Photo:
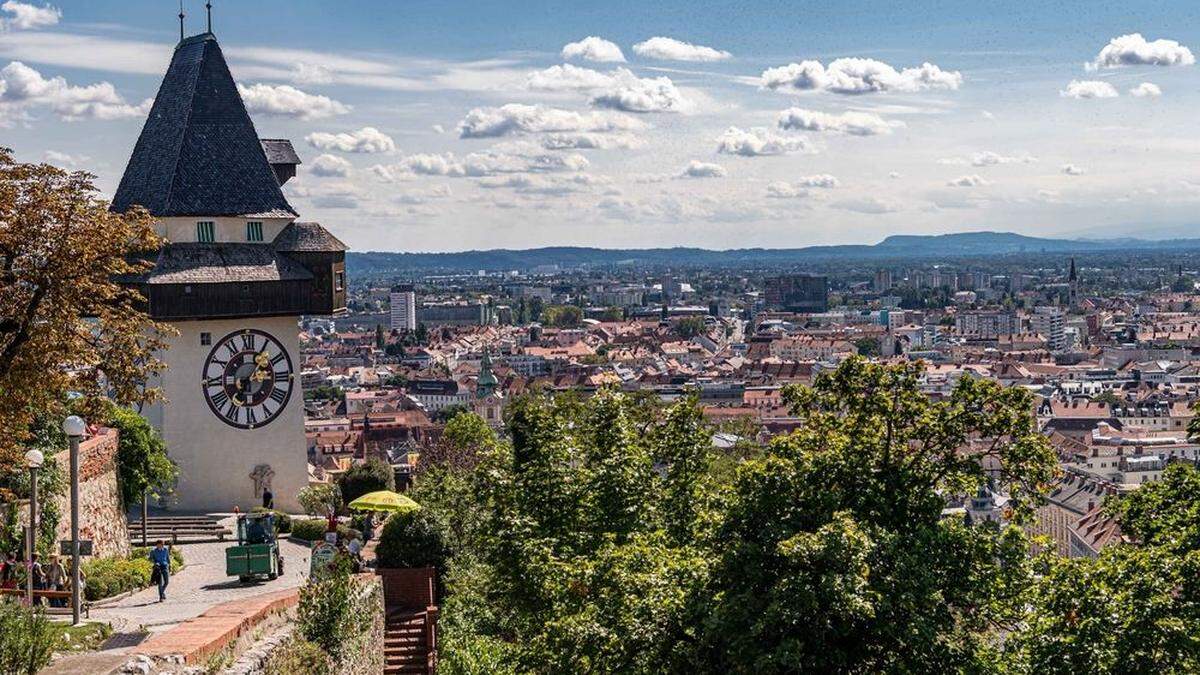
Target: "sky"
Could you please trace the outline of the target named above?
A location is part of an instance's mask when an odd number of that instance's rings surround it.
[[[614,248],[689,246],[732,248],[876,242],[889,235],[994,230],[1039,236],[1168,238],[1197,236],[1200,195],[1200,78],[1192,49],[1200,49],[1200,2],[937,1],[627,1],[587,2],[213,0],[213,28],[261,136],[291,138],[304,164],[284,192],[304,220],[318,220],[356,250],[432,251],[574,245]],[[167,0],[0,1],[0,146],[12,147],[18,158],[93,172],[106,196],[114,191],[179,37],[178,3]],[[184,0],[187,35],[205,31],[203,2]]]

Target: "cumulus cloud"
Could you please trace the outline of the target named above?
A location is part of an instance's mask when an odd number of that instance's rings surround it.
[[[624,149],[640,147],[642,143],[639,139],[630,134],[596,133],[562,133],[550,134],[542,138],[541,144],[543,148],[551,150],[580,149],[606,149],[619,148]]]
[[[1162,93],[1161,89],[1158,85],[1148,82],[1143,82],[1135,87],[1130,89],[1128,93],[1132,96],[1140,98],[1151,97],[1159,97]]]
[[[1113,68],[1142,65],[1165,66],[1182,66],[1195,64],[1195,58],[1190,50],[1176,41],[1167,39],[1159,39],[1149,42],[1138,32],[1113,38],[1098,54],[1094,61],[1086,65],[1090,69]]]
[[[350,107],[326,96],[310,94],[289,85],[279,85],[255,84],[247,86],[239,83],[238,89],[249,112],[288,117],[304,120],[322,119],[350,112]]]
[[[326,151],[338,151],[352,153],[382,153],[395,151],[396,147],[393,138],[373,127],[368,126],[357,130],[337,133],[321,132],[311,133],[304,138],[311,147]]]
[[[731,57],[730,53],[705,46],[697,45],[666,37],[653,37],[633,46],[633,52],[640,56],[653,59],[698,62],[707,62],[723,60]]]
[[[44,154],[45,162],[59,166],[77,167],[85,164],[90,161],[90,157],[83,155],[73,155],[53,150],[47,150]]]
[[[325,65],[302,62],[298,62],[293,67],[290,78],[293,83],[301,85],[324,85],[334,83],[334,75],[332,70]]]
[[[832,207],[853,212],[875,215],[889,213],[899,211],[900,207],[893,202],[875,197],[863,197],[840,200],[831,204]]]
[[[290,197],[308,199],[315,207],[330,209],[357,209],[361,207],[362,200],[367,196],[364,190],[346,181],[322,182],[311,186],[301,182],[290,182],[284,188],[284,192]]]
[[[309,166],[310,172],[317,176],[326,177],[344,177],[348,176],[352,168],[351,164],[343,158],[328,154],[322,154],[315,158]]]
[[[484,138],[547,132],[604,132],[629,131],[645,128],[641,122],[630,116],[618,113],[597,111],[585,112],[572,111],[540,105],[508,104],[498,107],[483,107],[470,110],[457,126],[461,138]]]
[[[781,199],[806,197],[809,193],[807,189],[800,188],[790,183],[780,181],[769,183],[766,187],[766,197]]]
[[[793,152],[802,152],[811,153],[817,151],[806,138],[780,135],[763,128],[742,129],[737,127],[729,127],[717,140],[717,152],[750,157],[783,154]]]
[[[83,86],[72,86],[62,77],[45,78],[40,72],[18,61],[12,61],[0,71],[0,121],[8,114],[14,115],[29,107],[42,106],[48,107],[62,119],[72,121],[87,119],[108,120],[146,116],[153,102],[151,98],[137,105],[130,104],[121,97],[111,83],[104,82]]]
[[[1060,90],[1060,96],[1070,98],[1083,99],[1106,98],[1113,98],[1119,95],[1114,86],[1108,82],[1092,80],[1072,80],[1064,90]]]
[[[38,6],[28,3],[9,0],[0,5],[0,10],[11,15],[10,17],[0,17],[0,31],[7,30],[27,30],[56,25],[62,17],[62,11],[51,5]]]
[[[720,165],[713,163],[704,162],[697,160],[691,160],[678,175],[685,178],[700,178],[723,177],[727,175],[726,170]]]
[[[565,44],[560,53],[563,59],[581,58],[587,60],[597,62],[625,62],[625,58],[619,46],[614,43],[596,36],[589,36],[579,41]]]
[[[960,176],[947,182],[947,186],[970,188],[988,185],[989,183],[977,174],[966,175]]]
[[[777,123],[780,128],[785,129],[841,133],[851,135],[864,136],[890,134],[894,128],[905,126],[902,122],[885,120],[874,113],[852,111],[836,114],[793,107],[783,111],[778,116]]]
[[[1071,176],[1078,176],[1082,175],[1086,172],[1082,167],[1069,163],[1062,165],[1061,170],[1063,174]]]
[[[762,71],[759,82],[763,88],[788,91],[823,91],[840,94],[858,94],[893,91],[900,92],[914,92],[933,89],[957,90],[962,82],[962,75],[957,71],[945,71],[933,64],[927,62],[918,67],[899,70],[888,64],[874,59],[858,58],[843,58],[831,61],[827,67],[812,59]]]
[[[631,112],[687,112],[693,108],[669,77],[639,78],[626,68],[617,68],[607,73],[588,68],[579,67],[569,64],[563,64],[550,67],[532,74],[526,79],[526,87],[533,90],[546,91],[577,91],[590,94],[592,105]]]
[[[472,153],[460,158],[453,153],[437,154],[413,154],[394,164],[373,166],[368,169],[384,182],[395,182],[410,179],[416,176],[479,177],[517,173],[575,172],[585,170],[590,164],[586,158],[577,153],[518,154],[492,151],[490,152]]]
[[[773,198],[790,198],[805,197],[810,194],[809,189],[813,188],[822,189],[831,189],[839,186],[840,182],[836,177],[829,174],[818,174],[809,176],[804,176],[793,182],[778,181],[768,184],[766,190],[767,196]]]
[[[1037,158],[1027,153],[1016,155],[1003,155],[990,151],[976,152],[967,158],[952,158],[939,160],[939,163],[949,165],[968,165],[976,167],[982,167],[1022,163],[1026,164],[1036,162]]]

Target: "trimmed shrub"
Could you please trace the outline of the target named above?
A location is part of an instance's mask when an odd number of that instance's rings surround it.
[[[343,503],[348,504],[359,497],[375,491],[395,489],[395,481],[393,469],[386,463],[376,458],[372,458],[363,463],[352,466],[339,478],[338,484],[340,488]]]
[[[106,598],[129,591],[139,590],[149,586],[153,570],[153,566],[148,557],[150,548],[138,547],[131,550],[129,558],[112,557],[92,559],[84,563],[82,569],[85,576],[84,595],[87,600],[94,601]],[[176,573],[183,565],[183,558],[177,547],[171,550],[171,573]]]
[[[292,522],[291,536],[308,542],[323,541],[328,522],[324,519],[299,519]],[[356,535],[361,538],[361,532],[342,524],[338,524],[339,539],[351,539]]]
[[[442,568],[449,554],[441,533],[423,509],[409,512],[393,514],[386,523],[383,528],[376,551],[378,566],[382,568],[408,568],[427,567]]]

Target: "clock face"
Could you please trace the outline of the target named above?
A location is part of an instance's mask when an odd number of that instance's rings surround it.
[[[294,374],[291,360],[281,343],[268,333],[253,328],[231,332],[215,344],[204,363],[201,383],[206,401],[213,413],[228,425],[244,429],[254,429],[265,425],[274,420],[285,407],[291,395],[294,384]]]

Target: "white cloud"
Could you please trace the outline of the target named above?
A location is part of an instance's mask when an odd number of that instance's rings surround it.
[[[1100,51],[1095,60],[1087,65],[1089,69],[1108,68],[1142,65],[1167,66],[1181,66],[1195,64],[1195,58],[1190,50],[1176,41],[1167,39],[1159,39],[1149,42],[1138,32],[1114,38]]]
[[[808,190],[804,189],[783,181],[769,183],[766,187],[766,196],[770,198],[777,198],[782,199],[807,197],[809,194]]]
[[[440,134],[444,134],[446,130],[443,125],[439,124],[434,124],[431,128],[435,133]]]
[[[953,187],[963,187],[968,188],[984,186],[990,184],[977,174],[971,174],[958,177],[947,182],[947,185]]]
[[[542,91],[577,91],[591,94],[591,105],[633,112],[688,112],[693,107],[668,77],[639,78],[626,68],[617,68],[607,73],[588,68],[578,67],[570,64],[554,65],[532,74],[526,80],[527,89]]]
[[[350,112],[350,107],[326,96],[310,94],[289,85],[279,85],[255,84],[247,86],[239,83],[238,88],[249,112],[311,120],[332,117]]]
[[[892,171],[888,173],[890,179],[898,179],[902,177],[901,173],[894,171]]]
[[[632,51],[640,56],[654,59],[696,62],[707,62],[723,60],[731,57],[731,53],[704,46],[692,44],[667,37],[653,37],[647,40],[635,44]]]
[[[55,25],[62,19],[62,11],[52,5],[38,6],[28,3],[8,0],[0,5],[0,10],[12,15],[12,18],[0,18],[0,31],[9,29],[14,30],[26,30]]]
[[[320,150],[356,153],[382,153],[395,151],[396,147],[393,138],[373,127],[364,127],[357,130],[339,133],[319,132],[311,133],[304,138],[309,145]]]
[[[1077,176],[1083,175],[1085,171],[1082,167],[1069,163],[1062,165],[1061,170],[1064,175]]]
[[[44,154],[45,162],[58,166],[79,167],[89,162],[91,158],[83,155],[74,155],[52,150],[47,150]]]
[[[753,156],[776,155],[799,151],[808,153],[817,152],[811,143],[805,138],[794,136],[786,136],[774,133],[764,128],[752,128],[747,130],[736,127],[729,127],[717,140],[717,152],[751,157]]]
[[[297,62],[293,68],[290,79],[293,83],[301,85],[324,85],[334,83],[334,73],[330,68],[324,65],[302,62]]]
[[[851,135],[864,136],[890,134],[894,128],[905,126],[902,122],[885,120],[874,113],[851,111],[836,114],[793,107],[783,111],[778,115],[777,123],[780,128],[787,129],[842,133]]]
[[[72,86],[62,77],[46,78],[38,71],[15,60],[0,70],[0,119],[4,118],[6,112],[16,114],[31,106],[47,106],[63,120],[72,121],[86,119],[109,120],[143,116],[147,114],[154,100],[148,99],[137,105],[128,104],[116,91],[112,83],[104,82],[83,86]]]
[[[497,107],[472,108],[457,126],[461,138],[483,138],[546,132],[605,132],[638,130],[644,127],[641,122],[627,115],[602,111],[578,112],[538,105],[514,104]]]
[[[1114,86],[1108,82],[1092,80],[1072,80],[1064,90],[1060,90],[1060,95],[1068,98],[1085,99],[1118,97],[1118,93]]]
[[[1038,158],[1026,153],[1015,155],[1003,155],[990,151],[976,152],[968,158],[952,158],[939,160],[939,164],[954,165],[968,165],[976,167],[982,167],[1020,163],[1027,164],[1036,162]]]
[[[353,167],[346,159],[329,154],[322,154],[315,158],[309,165],[309,171],[317,176],[326,177],[345,177],[349,175]]]
[[[897,70],[889,64],[872,59],[858,58],[842,58],[832,61],[826,68],[819,61],[809,60],[763,71],[760,77],[760,85],[764,88],[779,90],[806,91],[812,90],[843,94],[857,94],[892,91],[901,92],[914,92],[932,89],[957,90],[962,82],[962,75],[957,71],[943,71],[940,67],[926,62],[919,67]]]
[[[296,181],[290,181],[283,189],[288,196],[309,200],[315,207],[330,209],[358,209],[367,195],[363,189],[351,183],[344,181],[325,181],[310,185],[306,184],[301,178]]]
[[[828,174],[818,174],[802,177],[795,182],[796,185],[806,187],[830,189],[838,187],[841,183],[835,176]]]
[[[619,46],[614,43],[595,36],[589,36],[579,41],[565,44],[560,53],[563,59],[581,58],[586,60],[598,62],[625,62],[625,58]]]
[[[577,153],[516,154],[506,152],[491,151],[469,154],[460,158],[453,153],[437,154],[413,154],[394,164],[372,166],[368,169],[384,182],[397,182],[414,178],[418,175],[456,177],[479,177],[518,173],[576,172],[586,169],[590,164],[586,158]]]
[[[691,160],[678,175],[687,178],[699,178],[722,177],[727,175],[726,170],[720,165],[713,163],[704,162],[697,160]]]
[[[1132,96],[1140,98],[1149,97],[1159,97],[1162,93],[1161,89],[1158,85],[1148,82],[1142,82],[1137,86],[1130,89],[1128,93]]]
[[[542,147],[549,150],[586,149],[636,148],[642,145],[641,141],[633,135],[617,133],[584,133],[558,133],[545,136],[541,142]]]
[[[831,203],[832,207],[853,212],[876,215],[899,211],[900,207],[893,202],[875,197],[862,197],[858,198],[850,198]]]

